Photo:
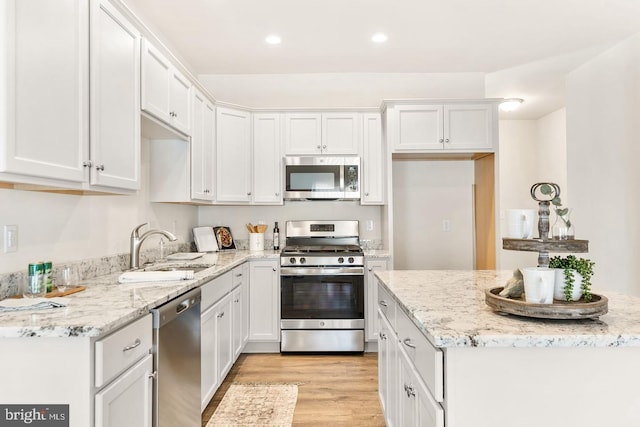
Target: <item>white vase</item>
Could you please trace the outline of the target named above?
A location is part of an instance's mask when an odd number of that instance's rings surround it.
[[[565,292],[564,294],[565,286],[565,273],[564,269],[556,268],[555,273],[554,300],[559,300],[566,301]],[[571,298],[572,301],[577,301],[581,298],[582,294],[581,284],[584,277],[575,270],[571,270],[574,280]]]

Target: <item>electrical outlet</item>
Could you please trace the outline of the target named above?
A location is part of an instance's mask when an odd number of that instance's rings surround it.
[[[450,232],[451,230],[451,224],[450,220],[446,219],[442,221],[442,228],[444,232]]]
[[[18,242],[18,225],[4,225],[4,253],[17,252]]]

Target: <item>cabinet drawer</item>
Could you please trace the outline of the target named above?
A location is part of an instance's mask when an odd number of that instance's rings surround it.
[[[444,382],[443,355],[442,351],[434,347],[403,311],[397,310],[397,331],[400,347],[404,350],[435,399],[439,402],[443,402],[443,386]]]
[[[150,352],[152,345],[152,315],[148,314],[95,343],[95,386],[100,387],[107,383],[136,362],[142,357]]]
[[[245,279],[246,281],[245,274],[244,264],[234,268],[232,271],[232,288],[234,288],[242,284]]]
[[[201,304],[201,312],[203,312],[221,298],[232,290],[232,272],[228,272],[214,279],[201,286],[202,297]]]
[[[397,332],[396,319],[396,305],[395,301],[388,291],[380,284],[378,284],[378,297],[377,306],[387,319],[393,330]]]

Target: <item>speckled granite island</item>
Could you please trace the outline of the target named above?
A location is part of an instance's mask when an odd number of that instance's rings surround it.
[[[496,313],[485,303],[484,289],[503,286],[512,273],[508,271],[378,271],[379,325],[381,340],[379,344],[380,390],[388,425],[416,425],[458,427],[597,426],[640,426],[640,298],[602,291],[609,300],[609,312],[598,319],[564,321],[528,318]]]

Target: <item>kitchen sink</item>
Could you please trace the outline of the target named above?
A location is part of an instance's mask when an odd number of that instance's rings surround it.
[[[190,271],[188,270],[194,271],[195,274],[212,266],[166,266],[168,267],[163,267],[144,269],[147,271]]]

